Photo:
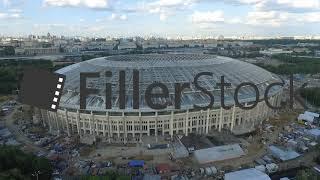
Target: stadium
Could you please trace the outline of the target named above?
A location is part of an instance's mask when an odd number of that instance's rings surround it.
[[[59,108],[56,112],[41,110],[36,114],[43,120],[43,125],[48,126],[51,132],[63,132],[85,136],[97,137],[107,142],[130,143],[139,142],[143,136],[156,136],[172,137],[177,134],[186,135],[192,133],[207,134],[213,131],[229,130],[235,134],[244,134],[255,130],[262,121],[273,115],[274,110],[268,108],[264,100],[264,93],[267,86],[274,82],[283,82],[279,77],[265,70],[254,65],[230,58],[213,55],[199,54],[150,54],[146,55],[121,55],[98,58],[82,62],[61,69],[56,72],[67,76]],[[144,95],[146,87],[154,82],[162,82],[169,90],[169,98],[157,98],[159,102],[174,100],[175,83],[188,83],[193,82],[195,76],[202,72],[212,72],[214,77],[202,76],[199,80],[199,85],[212,93],[215,98],[213,108],[202,110],[194,109],[194,104],[201,106],[207,106],[210,102],[210,98],[191,83],[191,87],[183,91],[181,97],[181,109],[175,109],[174,103],[169,103],[166,109],[160,110],[154,110],[147,106]],[[234,96],[235,87],[244,82],[251,82],[257,86],[260,94],[259,101],[256,107],[250,110],[241,109],[235,105]],[[100,90],[98,94],[90,94],[86,100],[86,109],[80,109],[80,72],[98,72],[102,75],[98,78],[87,79],[87,87]],[[134,109],[132,99],[132,78],[133,70],[139,70],[140,102],[139,109]],[[256,99],[256,94],[253,88],[245,86],[241,88],[238,94],[239,101],[246,106],[250,106]],[[119,109],[119,88],[118,83],[120,70],[126,71],[125,82],[126,86],[125,109]],[[280,105],[283,88],[279,86],[272,88],[268,94],[269,102],[274,106]],[[220,100],[221,93],[218,84],[222,75],[231,86],[225,89],[225,104],[233,108],[227,110],[222,108]],[[107,109],[105,104],[106,82],[112,83],[112,109]],[[104,77],[106,71],[112,71],[112,77]]]

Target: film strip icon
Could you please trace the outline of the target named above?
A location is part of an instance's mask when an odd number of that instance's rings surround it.
[[[41,69],[32,68],[28,68],[24,70],[23,77],[19,94],[19,100],[21,103],[36,107],[42,109],[51,111],[56,112],[59,106],[60,99],[62,95],[64,85],[66,80],[66,76],[62,74],[54,73]]]
[[[59,77],[58,80],[58,84],[57,82],[56,88],[52,102],[51,108],[52,110],[56,110],[58,106],[59,101],[61,97],[63,87],[65,79],[65,77]]]

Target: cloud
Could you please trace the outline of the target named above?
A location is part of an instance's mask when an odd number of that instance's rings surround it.
[[[197,11],[192,14],[191,17],[192,22],[198,24],[216,23],[223,22],[225,21],[224,15],[223,11],[217,10],[219,11],[213,11],[201,12]]]
[[[45,5],[43,6],[47,6],[64,7],[84,7],[94,9],[103,9],[110,8],[111,0],[44,0],[43,4]]]
[[[211,3],[222,2],[230,5],[239,6],[244,5],[253,7],[255,10],[264,11],[280,11],[298,13],[304,13],[312,11],[320,11],[320,0],[197,0],[198,3],[206,1],[207,2],[213,2]]]
[[[162,21],[166,21],[168,19],[169,15],[166,13],[161,13],[160,16],[160,20]]]
[[[301,17],[297,17],[297,19],[299,22],[312,23],[320,23],[320,12],[309,12],[311,13],[306,13],[302,15],[299,16]]]
[[[255,7],[257,10],[264,11],[281,11],[297,13],[304,13],[312,11],[320,11],[320,1],[318,0],[264,0],[259,3],[256,4]]]
[[[199,2],[199,0],[155,0],[157,1],[153,1],[146,3],[142,3],[138,4],[138,6],[134,8],[131,7],[124,10],[123,9],[124,12],[133,13],[143,13],[158,14],[161,21],[166,21],[169,17],[174,15],[179,12],[182,11],[190,9],[190,7]]]
[[[233,17],[235,18],[232,18],[226,21],[229,23],[232,24],[238,24],[243,23],[243,22],[242,18],[238,17]]]
[[[247,16],[247,20],[246,24],[251,25],[259,26],[261,25],[274,26],[279,26],[284,22],[288,21],[289,17],[287,13],[281,13],[274,11],[256,11],[252,12],[249,12]]]
[[[156,1],[149,3],[149,6],[163,7],[164,9],[164,7],[168,8],[177,7],[185,6],[189,6],[197,2],[197,0],[159,0],[157,1]]]
[[[113,20],[119,20],[123,21],[128,19],[127,15],[125,14],[118,14],[112,13],[110,19]]]
[[[22,13],[12,13],[8,11],[9,12],[5,12],[1,13],[0,11],[0,20],[8,20],[21,19],[23,18],[21,14]]]
[[[24,12],[20,9],[8,9],[8,12],[13,13],[21,13]]]
[[[297,25],[301,26],[302,24],[311,23],[320,23],[320,12],[314,12],[300,13],[296,13],[277,11],[255,11],[253,12],[249,12],[246,18],[246,24],[250,25],[259,26],[268,26],[279,27],[285,25]]]
[[[26,0],[0,0],[0,5],[2,1],[3,7],[8,8],[13,8],[22,7],[26,2]]]
[[[65,24],[56,24],[52,23],[54,24],[33,24],[33,27],[36,28],[45,29],[49,29],[60,28],[67,27],[67,25]]]
[[[9,6],[10,4],[10,0],[2,0],[3,2],[4,7],[5,6]]]

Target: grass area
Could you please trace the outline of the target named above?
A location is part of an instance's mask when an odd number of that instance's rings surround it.
[[[287,124],[292,121],[294,121],[297,117],[299,113],[300,112],[286,112],[279,114],[278,118],[270,118],[269,123],[272,125],[277,127],[282,125]]]

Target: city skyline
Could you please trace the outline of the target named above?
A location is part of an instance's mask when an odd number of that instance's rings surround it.
[[[0,35],[5,36],[21,36],[31,34],[45,34],[49,32],[57,35],[74,36],[110,36],[114,37],[127,36],[151,36],[172,38],[183,37],[212,37],[223,35],[228,37],[235,36],[247,36],[245,37],[258,36],[266,37],[273,36],[318,36],[317,30],[320,24],[320,0],[225,0],[221,1],[197,0],[147,0],[143,1],[125,0],[37,0],[33,1],[23,0],[2,0],[0,3]]]

